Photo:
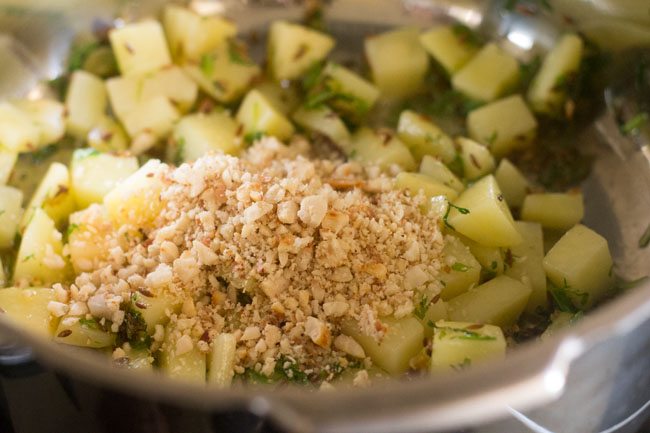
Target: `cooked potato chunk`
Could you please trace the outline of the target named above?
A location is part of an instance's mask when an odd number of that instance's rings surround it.
[[[469,180],[474,180],[494,171],[495,165],[495,160],[488,148],[470,139],[459,137],[456,140],[460,148],[460,154],[463,164],[464,177]]]
[[[182,334],[177,328],[176,323],[170,322],[166,327],[166,336],[162,347],[160,359],[160,366],[167,376],[181,381],[197,383],[205,383],[206,377],[206,356],[198,349],[196,340],[186,334]]]
[[[174,124],[181,116],[175,106],[171,103],[169,99],[163,96],[158,96],[140,103],[126,118],[122,119],[123,124],[127,132],[132,139],[131,153],[139,154],[148,149],[147,145],[135,152],[134,151],[135,144],[139,137],[148,136],[150,141],[148,145],[149,147],[153,146],[158,139],[164,138],[171,133]]]
[[[158,69],[171,63],[171,58],[162,28],[159,22],[152,20],[126,24],[122,27],[114,29],[109,32],[109,39],[121,73],[125,75],[137,75],[147,73]]]
[[[424,33],[420,37],[420,42],[425,49],[450,75],[455,73],[467,63],[476,53],[477,47],[452,26],[441,26],[432,29]]]
[[[12,187],[0,185],[0,249],[9,248],[13,246],[14,241],[23,212],[22,206],[23,194],[20,190]]]
[[[550,229],[563,230],[567,230],[580,222],[584,216],[584,202],[582,193],[544,193],[540,194],[530,194],[525,197],[521,210],[521,218],[526,221],[532,221],[541,223],[543,227]]]
[[[401,189],[408,189],[411,193],[414,196],[421,192],[429,199],[438,196],[444,196],[449,200],[454,200],[457,196],[457,192],[451,188],[426,175],[418,173],[400,172],[395,179],[395,187]]]
[[[0,102],[0,148],[13,153],[32,151],[37,149],[40,141],[41,132],[37,125],[29,115],[29,114],[13,105],[6,102]]]
[[[89,131],[98,124],[105,116],[108,100],[106,87],[101,79],[92,74],[82,70],[78,70],[72,74],[65,101],[65,107],[67,115],[66,122],[66,126],[69,133],[81,139],[85,139]]]
[[[234,373],[234,367],[236,352],[236,340],[234,334],[222,333],[215,337],[212,343],[212,349],[209,355],[208,383],[214,386],[222,388],[226,388],[230,386]]]
[[[516,245],[522,240],[514,225],[514,221],[493,175],[488,175],[477,182],[463,192],[456,200],[448,215],[447,222],[458,232],[483,245],[495,247]],[[491,228],[486,231],[486,227]]]
[[[117,152],[126,150],[129,144],[128,139],[123,129],[116,121],[105,115],[89,132],[86,140],[89,146],[101,152]]]
[[[387,170],[393,164],[399,165],[405,170],[415,170],[416,164],[407,147],[390,131],[381,131],[377,132],[365,127],[359,129],[352,137],[351,145],[346,151],[350,159],[358,161],[364,164],[373,165],[377,165]]]
[[[297,110],[293,115],[293,120],[299,125],[307,130],[317,132],[326,136],[343,148],[349,146],[350,138],[350,134],[345,124],[338,115],[325,105],[314,109],[309,109],[302,107]]]
[[[480,264],[465,245],[456,236],[446,236],[443,251],[443,255],[444,265],[440,271],[439,277],[443,287],[440,295],[443,300],[449,300],[465,292],[479,283],[481,268]]]
[[[170,313],[179,313],[182,304],[179,300],[165,292],[164,288],[160,288],[159,293],[148,295],[138,292],[133,294],[131,298],[131,308],[140,313],[147,326],[147,331],[151,336],[155,331],[156,325],[167,325]]]
[[[262,79],[253,88],[263,94],[275,108],[287,116],[295,112],[306,109],[303,107],[299,107],[303,102],[298,88],[295,86],[285,84],[268,79]]]
[[[513,95],[486,105],[470,112],[467,118],[467,127],[470,137],[488,146],[493,154],[497,157],[504,156],[514,150],[528,147],[536,136],[537,122],[520,95]]]
[[[452,82],[454,89],[458,90],[470,98],[480,101],[491,101],[504,94],[507,90],[515,85],[519,79],[519,66],[517,60],[505,52],[494,43],[488,43],[475,56],[453,75]]]
[[[0,186],[5,185],[8,181],[10,177],[18,157],[18,153],[0,148]]]
[[[40,130],[40,137],[38,145],[43,146],[53,143],[63,138],[65,131],[65,109],[64,105],[57,101],[49,99],[30,100],[26,99],[14,102],[15,106],[24,111],[29,115]]]
[[[22,232],[28,224],[33,216],[34,212],[37,208],[43,209],[59,228],[61,227],[68,217],[75,209],[75,201],[71,189],[71,183],[69,169],[63,164],[55,162],[51,164],[49,168],[32,197],[26,209],[20,224],[20,231]]]
[[[172,135],[175,143],[171,150],[172,160],[178,164],[193,161],[211,151],[221,152],[236,155],[242,148],[244,144],[243,136],[237,134],[241,126],[230,116],[225,112],[214,111],[209,114],[198,113],[185,116],[176,124]]]
[[[461,240],[469,249],[483,269],[482,275],[488,279],[503,273],[505,268],[504,255],[502,249],[498,247],[485,246],[461,235],[457,234]]]
[[[159,160],[151,159],[137,171],[120,183],[104,197],[104,204],[113,223],[118,226],[127,225],[138,227],[148,227],[163,208],[164,204],[160,196],[162,190],[164,186],[163,180],[157,175],[158,169],[163,166]]]
[[[544,254],[543,233],[541,225],[536,223],[516,221],[515,224],[519,233],[523,237],[523,242],[510,248],[510,254],[511,262],[508,266],[505,272],[506,275],[519,280],[531,287],[532,291],[530,298],[526,307],[526,311],[530,313],[536,313],[540,308],[546,309],[548,302],[546,279],[543,263]]]
[[[578,224],[565,233],[563,237],[554,245],[544,258],[544,269],[549,280],[579,309],[590,308],[602,298],[612,286],[613,282],[612,268],[613,262],[606,239],[584,225]]]
[[[424,333],[426,337],[431,337],[433,334],[435,323],[440,320],[447,320],[448,316],[448,312],[447,303],[438,296],[430,299],[427,297],[422,300],[429,302],[428,306],[421,320],[420,321],[424,329]]]
[[[431,177],[436,180],[460,193],[465,189],[464,183],[441,161],[436,158],[426,154],[421,160],[419,172]]]
[[[417,161],[420,161],[424,156],[428,155],[439,157],[444,163],[448,164],[453,161],[457,153],[453,142],[451,138],[429,119],[422,115],[409,110],[406,110],[401,113],[398,123],[397,131],[400,138],[409,148]]]
[[[450,320],[496,325],[502,327],[514,325],[525,308],[531,295],[532,289],[515,279],[502,275],[480,285],[448,301],[449,315]]]
[[[495,173],[495,177],[504,197],[511,208],[520,208],[523,203],[525,196],[530,193],[531,189],[530,183],[517,167],[512,164],[507,158],[503,158],[500,162]]]
[[[294,133],[294,128],[290,121],[270,103],[266,97],[256,90],[251,90],[246,96],[239,109],[237,115],[237,119],[244,127],[244,132],[248,135],[264,134],[274,136],[280,140],[288,139]]]
[[[304,73],[315,63],[324,60],[335,45],[334,39],[330,36],[306,27],[280,20],[272,23],[269,33],[268,42],[268,63],[271,76],[278,80],[294,79],[298,78]]]
[[[198,60],[204,55],[223,43],[229,38],[235,36],[237,29],[234,23],[220,16],[202,16],[185,7],[174,5],[167,5],[164,10],[163,21],[164,28],[173,57],[178,60]]]
[[[580,37],[574,34],[565,34],[546,56],[539,71],[533,80],[529,89],[527,97],[534,111],[554,115],[561,114],[567,95],[567,89],[579,69],[583,50],[583,42]]]
[[[428,68],[428,58],[427,54],[419,42],[419,31],[415,28],[402,28],[365,38],[365,54],[369,64],[373,80],[383,95],[392,98],[404,98],[416,93],[421,87]]]
[[[14,283],[25,282],[31,286],[42,285],[46,286],[58,282],[63,282],[68,272],[68,266],[62,252],[63,248],[61,233],[56,230],[54,222],[41,208],[35,210],[34,215],[24,231],[16,259],[14,274]]]
[[[203,55],[199,62],[189,62],[184,65],[184,70],[195,80],[202,90],[220,102],[227,103],[238,100],[246,92],[261,73],[259,66],[250,60],[244,49],[235,42],[228,42]]]
[[[21,328],[42,336],[51,336],[56,325],[56,320],[54,320],[47,308],[49,302],[54,300],[54,294],[52,289],[46,288],[31,288],[25,289],[15,287],[0,289],[0,307],[2,313]]]
[[[103,348],[115,346],[116,335],[106,330],[94,319],[87,319],[82,317],[64,316],[60,321],[54,335],[54,341],[65,344],[82,347],[93,348]]]
[[[87,272],[97,269],[100,263],[107,261],[109,254],[109,249],[112,247],[110,239],[114,229],[105,209],[102,205],[94,204],[83,210],[76,212],[70,215],[67,232],[68,238],[68,249],[70,256],[70,261],[76,273]]]
[[[388,372],[395,375],[403,373],[408,369],[410,359],[422,350],[424,334],[423,325],[414,317],[406,317],[401,319],[385,318],[381,320],[387,327],[387,331],[379,343],[373,337],[363,334],[356,323],[346,323],[342,325],[344,333],[354,338],[363,348],[367,356],[371,358],[374,363]]]
[[[497,326],[475,323],[439,321],[435,325],[431,363],[431,371],[435,372],[451,370],[459,370],[489,359],[504,359],[506,352],[506,342],[502,330]]]
[[[138,170],[138,162],[136,157],[122,157],[99,152],[93,149],[81,149],[74,152],[71,165],[72,191],[78,208],[83,209],[94,203],[101,203],[105,195],[110,192],[113,188]]]

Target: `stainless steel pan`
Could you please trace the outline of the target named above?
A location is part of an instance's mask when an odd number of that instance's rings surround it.
[[[504,362],[482,365],[462,373],[405,383],[392,383],[365,390],[348,390],[332,393],[311,393],[292,388],[277,391],[236,389],[220,390],[177,383],[154,374],[138,374],[112,368],[104,356],[57,345],[28,336],[0,318],[0,332],[32,350],[38,359],[73,379],[122,391],[206,415],[241,409],[270,420],[289,432],[388,432],[445,431],[469,428],[473,431],[494,432],[544,431],[586,433],[600,432],[623,422],[616,431],[633,431],[650,410],[643,410],[650,397],[650,284],[645,283],[597,309],[575,326],[549,340],[524,345],[514,350]],[[567,19],[563,14],[582,10],[574,20],[586,17],[583,28],[602,38],[604,28],[613,27],[616,39],[604,38],[614,50],[631,43],[650,42],[650,21],[646,1],[608,2],[557,2],[554,18],[507,13],[494,2],[471,0],[333,0],[326,11],[331,30],[344,42],[336,55],[345,57],[360,51],[362,36],[389,26],[408,24],[423,26],[455,19],[509,41],[522,58],[551,46]],[[608,237],[615,259],[617,272],[629,280],[647,275],[650,268],[650,249],[640,249],[637,242],[650,222],[650,145],[641,136],[631,139],[620,134],[612,111],[603,106],[602,114],[585,128],[579,140],[597,158],[590,178],[582,185],[587,198],[586,223]],[[156,13],[162,1],[78,0],[40,1],[0,0],[0,60],[0,98],[39,92],[38,80],[55,76],[60,72],[72,37],[77,31],[89,29],[96,20],[109,20],[118,15],[127,19]],[[263,30],[272,19],[301,17],[302,8],[290,1],[205,0],[196,5],[222,11],[238,22],[242,31]],[[613,85],[610,90],[610,102],[622,94],[623,104],[632,104],[634,96]],[[592,3],[599,7],[586,9],[586,3]],[[612,17],[603,19],[603,10]]]

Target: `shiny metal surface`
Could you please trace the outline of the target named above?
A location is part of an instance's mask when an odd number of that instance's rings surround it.
[[[30,344],[39,359],[75,377],[198,410],[219,411],[242,408],[271,419],[290,432],[375,432],[445,431],[469,428],[477,432],[519,432],[532,431],[511,415],[520,412],[554,432],[597,433],[611,427],[633,413],[650,398],[650,284],[646,283],[594,311],[576,326],[547,341],[524,345],[513,352],[504,363],[482,365],[460,374],[406,383],[394,383],[372,389],[310,394],[294,389],[276,391],[218,390],[177,383],[153,374],[145,375],[110,368],[104,356],[55,345],[21,333],[0,319],[1,329]],[[583,186],[587,199],[586,223],[605,235],[611,244],[618,272],[630,280],[647,274],[650,267],[650,249],[638,249],[638,240],[650,221],[650,153],[647,141],[634,142],[620,135],[612,114],[603,107],[602,115],[583,131],[580,141],[597,157],[593,173]],[[40,1],[0,0],[0,60],[0,98],[39,93],[38,80],[57,76],[75,32],[89,29],[95,20],[109,20],[118,15],[127,19],[155,13],[163,1],[78,0]],[[333,0],[326,11],[331,30],[344,42],[335,56],[349,57],[360,49],[363,36],[389,26],[412,24],[424,27],[454,19],[482,29],[498,38],[503,46],[523,59],[548,48],[562,31],[563,17],[529,16],[504,12],[497,2],[470,0]],[[300,17],[302,9],[295,1],[194,0],[195,6],[215,8],[240,23],[241,32],[262,31],[272,19]],[[614,45],[617,49],[640,40],[622,35]],[[556,2],[562,13],[585,2]],[[587,17],[603,16],[596,8]],[[633,431],[631,422],[619,431]],[[646,21],[633,22],[643,29]],[[616,19],[625,20],[621,12]]]

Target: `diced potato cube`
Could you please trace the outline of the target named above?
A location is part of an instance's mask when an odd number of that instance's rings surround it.
[[[113,188],[138,170],[138,162],[136,157],[122,157],[99,152],[93,149],[81,149],[74,152],[71,165],[72,191],[78,208],[83,209],[94,203],[101,203],[105,195],[110,192]]]
[[[419,42],[419,31],[414,28],[402,28],[365,38],[365,54],[369,64],[373,80],[384,96],[388,97],[403,98],[411,95],[421,89],[428,67],[428,55]]]
[[[469,180],[474,180],[494,171],[495,165],[495,160],[488,148],[470,139],[459,137],[456,140],[460,148],[460,154],[463,164],[464,177]]]
[[[155,331],[156,325],[166,325],[169,320],[169,314],[179,312],[182,304],[178,299],[165,292],[164,290],[160,290],[159,293],[152,293],[151,296],[136,291],[131,298],[131,307],[142,315],[142,319],[147,323],[147,331],[151,336]]]
[[[406,317],[401,319],[385,318],[381,320],[387,327],[387,331],[379,343],[373,337],[363,334],[359,328],[358,324],[353,322],[347,322],[342,325],[343,332],[353,338],[363,347],[365,354],[371,358],[374,363],[389,373],[395,375],[405,372],[409,367],[409,361],[423,349],[424,328],[416,317]]]
[[[0,289],[0,308],[3,314],[7,317],[21,329],[25,329],[33,333],[44,336],[51,336],[54,330],[56,323],[47,308],[48,303],[54,300],[54,294],[52,289],[46,288],[32,288],[24,289],[15,287]]]
[[[208,383],[213,386],[222,388],[226,388],[230,386],[234,374],[234,370],[236,342],[235,335],[227,333],[221,333],[215,337],[212,343],[212,349],[209,355]]]
[[[171,322],[167,325],[165,339],[162,347],[160,359],[160,367],[167,377],[187,382],[198,383],[205,383],[206,377],[206,355],[199,350],[197,345],[197,341],[187,335],[183,335],[176,327],[175,322]]]
[[[5,185],[8,181],[10,177],[18,157],[18,153],[0,148],[0,185]]]
[[[483,269],[482,276],[488,279],[503,273],[505,268],[504,257],[502,249],[498,247],[493,247],[485,246],[468,238],[458,234],[456,234],[462,242],[462,243],[468,247],[471,253]]]
[[[298,89],[297,86],[292,85],[286,86],[281,83],[267,79],[263,79],[262,81],[255,85],[254,89],[263,94],[274,106],[274,107],[285,115],[289,115],[294,112],[303,101]],[[299,110],[304,110],[304,108],[299,108]]]
[[[119,184],[104,197],[104,202],[110,218],[116,226],[129,225],[137,227],[148,227],[162,210],[165,205],[160,196],[164,187],[164,183],[160,173],[166,166],[158,160],[153,159],[144,164],[141,168]]]
[[[87,272],[97,269],[100,265],[108,260],[109,254],[109,249],[112,248],[111,241],[111,235],[114,231],[112,223],[108,217],[106,210],[102,205],[94,204],[83,210],[76,212],[70,215],[67,231],[68,239],[68,249],[70,256],[70,261],[76,273]]]
[[[41,132],[38,126],[27,113],[11,104],[4,102],[0,102],[0,148],[7,151],[15,153],[31,151],[37,149],[40,142],[40,136]]]
[[[442,299],[447,300],[451,299],[465,292],[479,283],[481,267],[480,263],[475,258],[467,247],[456,237],[447,235],[443,249],[443,255],[444,265],[440,271],[439,278],[442,283],[443,287],[440,295]]]
[[[540,193],[538,194],[530,194],[525,197],[521,210],[521,218],[526,221],[532,221],[541,223],[544,228],[563,230],[567,230],[580,222],[584,216],[584,202],[582,193]]]
[[[453,26],[440,26],[430,30],[420,36],[420,42],[425,49],[450,75],[456,72],[466,64],[477,52],[477,47],[456,31]]]
[[[125,350],[126,358],[128,362],[126,365],[120,364],[120,367],[124,367],[128,369],[133,370],[149,371],[153,370],[153,364],[152,366],[153,358],[151,352],[147,349],[134,348],[131,346]]]
[[[91,129],[86,138],[88,146],[93,148],[101,152],[118,152],[126,150],[129,144],[126,134],[122,127],[114,120],[107,116],[99,121],[96,126]]]
[[[399,189],[408,189],[414,197],[421,192],[429,199],[438,196],[444,196],[449,200],[454,200],[458,195],[455,190],[439,182],[433,178],[423,174],[418,173],[400,172],[395,179],[395,187]]]
[[[15,101],[14,105],[28,114],[40,130],[39,146],[44,146],[55,142],[59,140],[64,136],[65,130],[65,107],[60,102],[50,99],[46,99],[26,100]]]
[[[100,122],[105,116],[108,101],[106,88],[103,81],[94,75],[82,70],[77,70],[72,74],[65,101],[65,106],[67,115],[66,124],[68,132],[76,137],[83,139],[87,136],[88,132]]]
[[[570,83],[580,66],[583,49],[583,40],[575,34],[565,34],[546,56],[539,71],[533,80],[529,88],[527,97],[534,111],[551,114],[560,114],[567,96],[566,85]]]
[[[325,59],[336,43],[332,37],[304,26],[280,20],[272,22],[268,38],[268,63],[271,76],[278,80],[294,79],[298,78],[304,73],[315,63]]]
[[[392,132],[383,130],[378,133],[368,128],[362,127],[352,137],[351,147],[346,151],[350,159],[356,160],[365,165],[377,165],[387,170],[391,165],[396,164],[405,170],[412,170],[416,169],[416,164],[408,149],[404,143],[395,136]]]
[[[194,79],[202,90],[220,102],[227,103],[238,100],[251,86],[259,76],[261,72],[259,66],[252,61],[240,46],[233,42],[220,45],[212,51],[202,56],[199,63],[191,62],[185,64],[184,69],[189,76]]]
[[[158,69],[171,63],[171,58],[161,24],[157,21],[149,20],[140,22],[127,24],[122,27],[114,29],[109,32],[109,37],[112,48],[121,73],[125,75],[137,75],[147,73]]]
[[[556,311],[551,317],[551,322],[546,329],[540,336],[540,340],[544,341],[552,337],[556,334],[564,329],[573,325],[579,320],[582,315],[582,312],[576,313],[564,312],[560,311]]]
[[[423,300],[430,302],[423,317],[420,321],[424,329],[424,333],[426,337],[431,337],[433,334],[435,323],[440,320],[447,320],[448,316],[448,310],[446,302],[439,297],[435,297],[430,300],[426,298]]]
[[[221,152],[235,155],[243,148],[243,138],[237,134],[241,126],[225,112],[214,111],[209,114],[198,113],[185,116],[176,124],[173,134],[175,144],[171,150],[172,160],[176,163],[193,161],[211,151]]]
[[[612,268],[613,262],[606,239],[584,225],[578,224],[569,230],[551,249],[544,258],[544,269],[548,278],[557,288],[565,293],[577,308],[583,309],[591,307],[601,299],[612,286],[613,282]]]
[[[349,145],[350,139],[350,134],[345,124],[338,115],[329,108],[325,106],[312,109],[301,107],[293,114],[293,120],[299,125],[307,130],[319,133],[327,137],[344,148]]]
[[[174,58],[179,59],[199,60],[202,55],[222,44],[229,38],[235,36],[237,29],[234,23],[220,16],[202,16],[185,7],[174,5],[166,5],[164,13],[163,23],[169,46]]]
[[[436,158],[426,154],[421,160],[419,172],[431,177],[436,180],[460,193],[465,189],[465,186],[461,180],[441,161]]]
[[[471,138],[488,146],[495,157],[502,157],[514,150],[529,146],[535,138],[537,129],[537,122],[520,95],[513,95],[486,105],[470,112],[467,118],[467,128]]]
[[[499,327],[485,324],[458,322],[439,321],[435,325],[431,363],[431,372],[463,369],[482,361],[490,359],[504,359],[506,354],[506,342],[503,333]]]
[[[491,101],[502,95],[510,88],[514,87],[519,79],[519,65],[516,59],[506,53],[494,43],[488,43],[477,54],[458,71],[452,76],[452,84],[455,89],[460,91],[470,98],[481,101]]]
[[[63,164],[55,162],[51,164],[49,168],[32,197],[26,209],[20,224],[19,230],[22,232],[28,224],[37,208],[43,209],[59,228],[67,221],[68,217],[75,209],[75,201],[71,189],[70,174],[67,167]]]
[[[194,80],[190,78],[182,68],[175,66],[169,66],[149,74],[142,79],[141,87],[139,90],[139,101],[145,101],[160,96],[165,96],[181,112],[186,112],[190,110],[195,103],[198,93],[198,87]]]
[[[58,326],[54,334],[54,342],[75,346],[91,348],[103,348],[115,346],[116,335],[106,330],[94,319],[87,319],[82,317],[64,316],[59,322]]]
[[[365,116],[375,104],[380,94],[379,90],[371,83],[349,69],[335,63],[328,63],[323,70],[317,84],[309,92],[306,103],[310,108],[326,103],[342,116],[353,121],[358,121]]]
[[[130,137],[135,141],[136,137],[143,134],[147,134],[152,136],[154,140],[165,137],[171,133],[174,124],[181,116],[173,104],[165,96],[159,96],[142,102],[125,118],[121,119],[124,126]]]
[[[546,276],[543,265],[544,252],[543,233],[541,225],[536,223],[516,221],[515,224],[519,233],[523,237],[523,242],[510,248],[510,254],[512,260],[505,272],[506,275],[519,280],[531,287],[532,292],[526,308],[526,311],[532,314],[537,313],[540,308],[545,309],[548,303]]]
[[[251,90],[246,96],[239,109],[237,116],[237,120],[243,124],[245,133],[253,135],[260,133],[266,134],[274,136],[280,140],[288,139],[294,133],[294,128],[290,121],[269,102],[264,95],[255,90]]]
[[[517,245],[522,239],[515,227],[512,215],[499,189],[494,176],[488,175],[475,183],[461,194],[455,202],[448,215],[447,221],[456,231],[485,246],[491,246],[496,247]]]
[[[532,289],[515,279],[502,275],[480,285],[448,301],[449,315],[450,320],[486,324],[491,324],[503,327],[514,325],[525,308],[531,295]]]
[[[68,267],[62,253],[63,247],[61,233],[56,230],[54,222],[42,209],[36,209],[33,217],[24,232],[17,256],[14,273],[14,282],[26,282],[30,285],[42,285],[46,286],[58,282],[64,282],[67,274]]]
[[[23,194],[19,189],[7,186],[0,185],[0,249],[9,248],[13,246],[14,241],[23,212],[22,208]]]
[[[398,123],[397,131],[400,138],[409,148],[417,161],[420,161],[424,156],[428,155],[439,157],[443,162],[447,164],[453,161],[457,153],[452,139],[443,131],[429,119],[422,115],[409,110],[406,110],[401,113]]]
[[[527,179],[516,166],[514,166],[507,158],[503,158],[500,162],[495,173],[495,177],[504,197],[511,208],[520,208],[523,203],[525,197],[531,190],[531,185]]]

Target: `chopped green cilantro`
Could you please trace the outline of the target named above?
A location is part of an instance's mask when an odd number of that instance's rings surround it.
[[[423,320],[425,316],[429,306],[430,305],[432,300],[430,300],[427,296],[423,295],[422,296],[420,300],[417,304],[414,309],[414,314],[418,319]]]
[[[469,266],[466,265],[462,263],[456,262],[451,266],[452,270],[459,272],[466,272],[469,270]]]
[[[477,47],[481,46],[484,42],[480,35],[475,31],[463,24],[459,23],[455,23],[452,27],[453,33],[465,44]]]
[[[84,160],[84,159],[101,155],[101,152],[93,148],[84,148],[82,149],[78,149],[74,151],[73,155],[73,159],[76,161]]]
[[[438,331],[437,335],[441,339],[445,338],[454,339],[464,340],[479,341],[492,341],[496,340],[496,337],[479,333],[474,331],[470,329],[463,328],[447,327],[435,327]]]
[[[179,137],[176,141],[176,145],[173,159],[173,163],[177,166],[179,166],[184,162],[185,156],[185,147],[186,145],[185,140],[183,137]]]
[[[640,112],[633,117],[620,127],[621,133],[625,135],[629,135],[637,131],[647,123],[650,118],[649,112]]]
[[[200,68],[204,76],[211,78],[214,73],[214,57],[209,54],[204,54],[200,60]]]

